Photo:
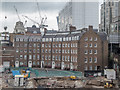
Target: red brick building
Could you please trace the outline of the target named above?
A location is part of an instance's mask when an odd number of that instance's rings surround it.
[[[38,36],[34,35],[30,36],[31,35],[17,35],[15,38],[15,52],[16,50],[15,58],[15,62],[16,62],[20,63],[16,65],[21,66],[35,67],[46,68],[52,68],[70,70],[78,70],[83,72],[86,71],[94,71],[103,70],[107,65],[108,59],[108,46],[107,37],[105,33],[103,33],[95,32],[92,27],[91,25],[88,29],[80,30],[74,30],[70,32],[62,32],[50,33],[46,33],[41,37],[39,34]]]

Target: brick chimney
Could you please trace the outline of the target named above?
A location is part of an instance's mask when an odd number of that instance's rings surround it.
[[[44,36],[46,34],[47,30],[47,28],[44,28]]]
[[[69,29],[70,27],[70,34],[71,32],[76,30],[76,27],[71,25],[70,25]]]
[[[89,30],[93,30],[93,26],[90,25],[89,28]]]

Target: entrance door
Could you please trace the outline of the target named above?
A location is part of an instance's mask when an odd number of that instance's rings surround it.
[[[41,68],[45,67],[44,66],[44,61],[41,61]]]
[[[32,61],[29,61],[28,63],[28,67],[32,67]]]
[[[53,60],[52,64],[52,68],[55,68],[55,62]]]
[[[62,62],[61,67],[61,69],[64,69],[64,62]]]
[[[15,61],[15,67],[19,67],[19,61]]]

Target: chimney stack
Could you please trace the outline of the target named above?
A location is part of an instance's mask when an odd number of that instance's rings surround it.
[[[93,26],[90,25],[89,28],[89,30],[93,30]]]
[[[47,28],[44,28],[44,36],[46,34],[47,30]]]
[[[71,32],[76,30],[76,27],[71,25],[70,26],[70,34]]]

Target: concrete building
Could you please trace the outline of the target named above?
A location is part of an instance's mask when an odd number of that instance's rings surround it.
[[[99,33],[94,31],[91,25],[88,29],[80,30],[74,30],[69,32],[67,31],[61,32],[47,33],[43,36],[42,37],[38,35],[39,36],[20,35],[16,36],[15,39],[15,52],[16,50],[15,59],[15,65],[16,67],[23,66],[34,67],[47,68],[51,68],[67,70],[76,70],[84,72],[85,71],[100,71],[104,69],[107,65],[108,59],[107,60],[108,54],[108,46],[107,37],[105,33]]]
[[[86,28],[90,25],[91,25],[95,28],[98,29],[99,21],[98,22],[99,18],[99,15],[98,10],[99,10],[98,6],[99,8],[98,2],[87,2],[84,0],[82,1],[84,2],[82,2],[78,0],[78,2],[74,2],[74,0],[69,1],[71,2],[66,3],[65,7],[60,11],[58,17],[57,16],[58,27],[59,31],[70,31],[70,28],[69,28],[71,25],[76,27],[77,31],[79,29]]]
[[[120,1],[106,0],[105,0],[103,4],[101,6],[101,22],[100,31],[103,32],[107,33],[107,34],[109,38],[109,42],[112,43],[120,43]]]
[[[2,32],[0,38],[1,45],[0,46],[0,65],[3,65],[5,69],[6,68],[10,68],[9,67],[14,65],[14,47],[12,46],[12,42],[10,42],[10,40],[9,33],[7,32]]]

